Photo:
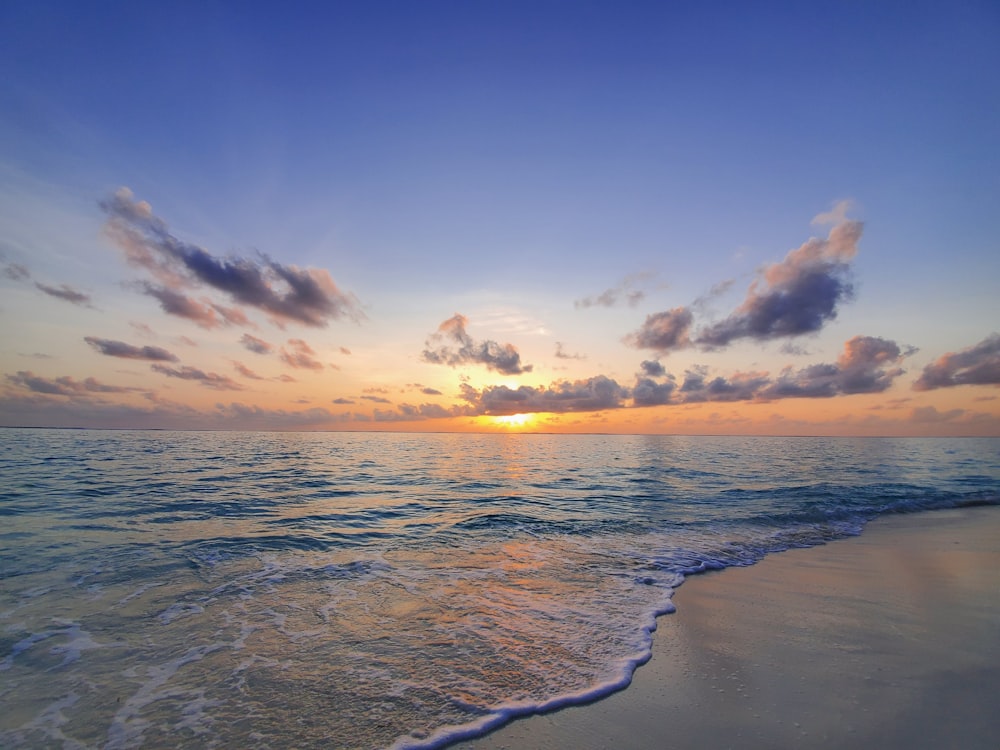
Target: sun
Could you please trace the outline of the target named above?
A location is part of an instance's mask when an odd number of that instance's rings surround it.
[[[495,425],[509,429],[520,429],[525,427],[533,421],[533,415],[529,414],[515,414],[511,415],[495,416],[492,419]]]

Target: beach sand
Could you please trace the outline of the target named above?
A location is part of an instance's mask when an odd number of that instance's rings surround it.
[[[676,613],[659,618],[651,660],[637,671],[630,687],[595,703],[518,720],[480,739],[456,745],[464,750],[697,748],[999,748],[1000,739],[1000,507],[938,511],[883,518],[870,523],[862,535],[814,548],[771,555],[757,565],[690,577],[675,593]]]

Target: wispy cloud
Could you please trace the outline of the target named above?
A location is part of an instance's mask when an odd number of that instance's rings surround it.
[[[281,320],[298,322],[310,326],[323,327],[331,320],[343,318],[360,319],[364,316],[354,295],[340,290],[326,270],[281,264],[262,254],[256,259],[235,256],[217,258],[198,246],[184,241],[172,234],[164,221],[156,216],[147,202],[136,200],[129,189],[123,188],[100,204],[108,217],[107,230],[109,235],[123,250],[128,262],[149,272],[166,288],[175,289],[205,286],[226,294],[235,303],[259,309]]]
[[[266,379],[258,374],[241,362],[234,360],[232,362],[234,369],[244,377],[253,380],[262,380]]]
[[[915,407],[912,411],[910,417],[911,421],[919,423],[941,423],[954,421],[966,414],[964,409],[958,408],[942,411],[933,406],[925,406],[923,407]]]
[[[79,306],[90,307],[92,302],[90,295],[84,293],[79,291],[67,284],[62,284],[57,287],[50,286],[36,281],[35,287],[47,295],[66,301]]]
[[[854,208],[854,202],[849,199],[837,201],[830,211],[818,214],[812,219],[811,223],[816,226],[833,225],[837,225],[848,221],[847,213]]]
[[[453,317],[446,320],[439,326],[438,331],[431,335],[422,354],[422,358],[425,362],[455,366],[469,364],[479,364],[505,375],[516,375],[529,372],[533,369],[533,365],[522,365],[518,350],[511,343],[501,344],[491,340],[476,342],[466,331],[467,317],[456,313]]]
[[[92,307],[92,299],[89,295],[68,284],[62,284],[55,286],[36,281],[34,284],[35,288],[49,296],[83,307]],[[0,268],[0,276],[12,281],[31,281],[32,275],[27,267],[18,263],[4,263]],[[0,262],[4,257],[0,252]]]
[[[142,281],[137,287],[146,295],[152,297],[158,301],[162,310],[167,314],[191,320],[201,327],[208,329],[217,328],[227,322],[220,318],[208,300],[199,301],[189,296],[166,287]]]
[[[152,364],[151,369],[168,377],[197,382],[203,386],[217,390],[243,390],[243,386],[227,376],[211,372],[205,372],[195,367],[183,366],[176,368],[158,364]]]
[[[69,376],[64,376],[50,379],[35,374],[31,371],[19,371],[13,375],[8,374],[4,378],[11,384],[36,393],[64,396],[75,396],[83,394],[103,393],[101,394],[136,392],[142,389],[104,384],[91,377],[81,380],[77,380]]]
[[[959,351],[946,353],[925,367],[920,376],[913,386],[914,390],[923,391],[965,385],[1000,385],[1000,334],[994,333],[979,343]]]
[[[628,276],[615,286],[609,288],[598,294],[584,297],[574,301],[574,306],[579,309],[584,309],[594,307],[613,307],[624,303],[631,307],[635,306],[645,297],[646,291],[640,287],[656,275],[651,272],[641,272]]]
[[[578,353],[570,353],[564,350],[564,343],[556,341],[555,344],[555,356],[557,359],[576,360],[581,360],[586,359],[586,356]]]
[[[15,263],[5,263],[0,271],[0,275],[12,281],[21,281],[30,279],[30,272],[25,266]]]
[[[323,369],[324,364],[315,358],[315,352],[303,339],[290,339],[288,342],[288,348],[282,348],[280,352],[280,359],[290,366],[297,369],[304,369],[319,370]]]
[[[159,362],[175,362],[179,361],[178,357],[172,353],[160,347],[152,346],[143,346],[139,347],[120,341],[87,336],[84,340],[95,349],[102,354],[110,356],[128,359],[145,360]]]
[[[275,346],[260,338],[245,333],[240,339],[240,343],[248,350],[254,353],[264,355],[271,353]]]

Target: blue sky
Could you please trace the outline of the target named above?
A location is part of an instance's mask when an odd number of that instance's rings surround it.
[[[911,384],[937,358],[978,345],[1000,329],[1000,258],[992,225],[1000,191],[996,122],[1000,121],[1000,10],[991,3],[351,3],[79,3],[14,1],[0,9],[0,106],[0,261],[26,269],[5,279],[0,363],[7,379],[7,423],[22,423],[32,408],[50,422],[102,424],[101,404],[146,426],[181,424],[183,404],[193,424],[209,425],[219,409],[191,382],[168,382],[173,392],[144,392],[145,405],[75,400],[26,388],[16,372],[137,387],[146,370],[116,371],[84,342],[87,336],[188,348],[181,360],[204,372],[232,371],[243,332],[277,343],[300,339],[337,366],[297,380],[296,393],[244,388],[224,399],[278,414],[273,426],[302,409],[327,410],[308,426],[366,426],[337,414],[332,399],[358,401],[365,388],[390,389],[397,409],[411,383],[442,391],[440,406],[453,408],[460,385],[544,388],[606,375],[624,386],[644,359],[657,357],[680,383],[692,367],[707,367],[720,376],[833,362],[854,335],[882,337],[911,352],[891,388],[876,395],[901,402],[891,419],[876,413],[875,393],[825,399],[818,417],[814,398],[767,406],[758,395],[739,410],[675,421],[680,404],[664,404],[622,423],[626,407],[588,413],[594,429],[721,430],[731,412],[733,430],[762,429],[774,414],[806,431],[909,431],[907,419],[932,406],[956,432],[997,431],[998,410],[991,381],[913,394]],[[289,266],[323,269],[358,300],[361,317],[298,329],[258,318],[250,325],[196,325],[158,308],[104,228],[110,217],[98,206],[124,185],[180,238],[220,258],[266,256]],[[763,269],[830,226],[811,221],[840,203],[865,229],[849,268],[853,290],[819,327],[781,339],[770,334],[717,349],[638,351],[622,341],[651,314],[697,303],[703,325],[727,318]],[[480,362],[441,367],[421,356],[432,333],[459,312],[474,340],[510,344],[537,366],[513,381]],[[616,287],[636,293],[635,303],[585,304]],[[61,284],[89,297],[86,303],[50,293]],[[829,426],[831,414],[851,414],[847,425]],[[556,343],[580,358],[554,357]]]

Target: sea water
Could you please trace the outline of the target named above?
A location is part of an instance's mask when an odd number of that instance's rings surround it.
[[[626,686],[636,666],[648,659],[656,616],[672,611],[671,593],[692,572],[752,564],[766,554],[852,535],[880,514],[1000,502],[1000,439],[880,439],[621,436],[452,435],[0,430],[0,747],[128,748],[433,748],[489,729],[518,715],[588,700]]]

